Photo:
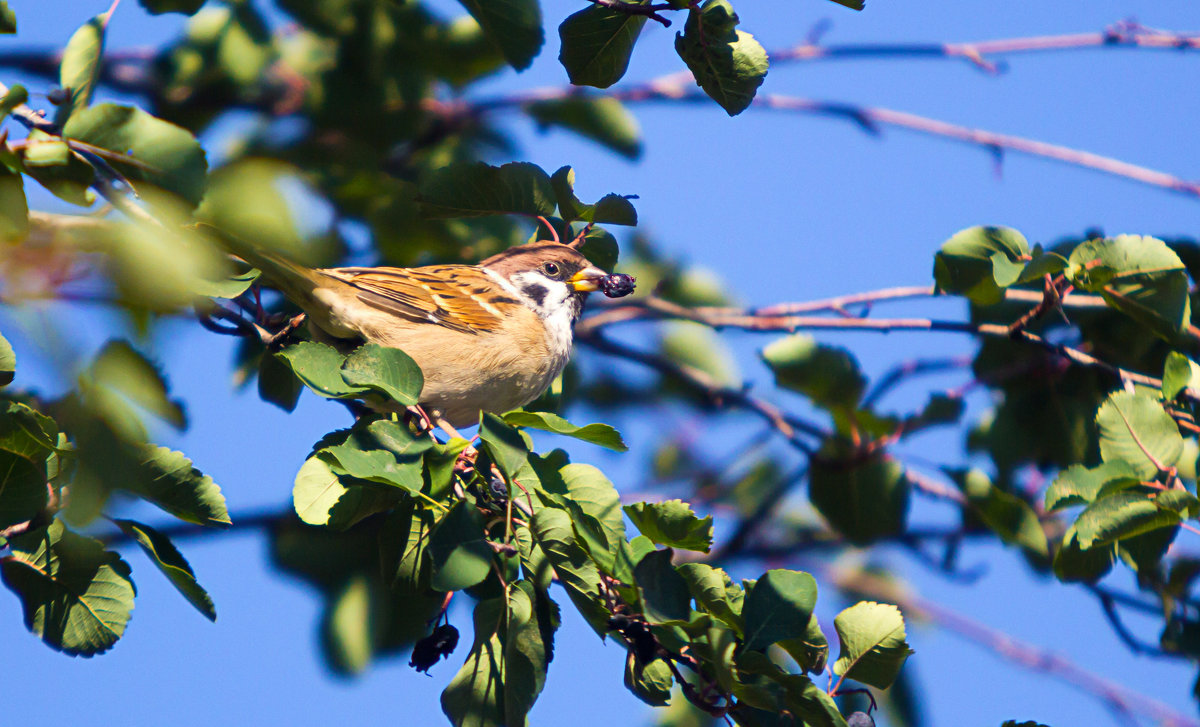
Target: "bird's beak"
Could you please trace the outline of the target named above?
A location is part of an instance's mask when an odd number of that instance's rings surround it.
[[[606,272],[594,266],[589,266],[575,274],[568,282],[574,291],[579,292],[593,292],[600,289],[600,280],[607,276]]]

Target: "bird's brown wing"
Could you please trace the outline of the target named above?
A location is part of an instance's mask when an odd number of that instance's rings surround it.
[[[466,333],[490,332],[499,329],[507,316],[521,303],[497,285],[496,281],[480,268],[466,265],[446,265],[412,268],[338,268],[321,271],[352,286],[363,303],[414,322],[438,325]]]

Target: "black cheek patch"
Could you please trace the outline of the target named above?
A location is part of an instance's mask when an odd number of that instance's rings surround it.
[[[524,287],[522,292],[533,301],[538,307],[542,306],[549,291],[544,285],[533,284]]]

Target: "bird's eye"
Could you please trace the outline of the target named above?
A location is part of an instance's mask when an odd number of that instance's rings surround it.
[[[548,277],[557,278],[560,273],[560,267],[555,263],[551,262],[547,262],[542,265],[542,270]]]

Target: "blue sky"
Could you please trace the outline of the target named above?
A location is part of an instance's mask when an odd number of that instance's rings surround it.
[[[583,199],[611,192],[635,194],[642,225],[663,247],[719,274],[748,305],[811,299],[890,286],[929,284],[933,251],[956,230],[976,224],[1009,224],[1037,243],[1098,226],[1110,234],[1196,235],[1200,205],[1194,199],[1056,163],[1009,154],[998,178],[987,152],[956,143],[893,130],[873,139],[845,122],[753,109],[731,120],[719,108],[658,104],[635,107],[647,144],[643,160],[631,164],[563,133],[541,134],[515,117],[509,125],[526,158],[550,170],[571,163]],[[424,677],[392,659],[352,682],[329,677],[316,656],[318,601],[303,587],[268,570],[264,538],[248,533],[182,541],[181,548],[218,605],[219,621],[211,625],[192,610],[138,552],[127,553],[140,591],[132,624],[111,654],[76,660],[52,652],[22,629],[17,599],[0,593],[0,642],[12,675],[3,699],[6,723],[57,723],[206,725],[218,720],[311,726],[330,722],[440,724],[438,696],[463,654]],[[762,91],[880,106],[1085,149],[1194,179],[1200,178],[1198,52],[1093,50],[1013,56],[1007,74],[991,77],[962,62],[925,60],[835,61],[772,68]],[[231,342],[179,320],[159,329],[153,345],[189,409],[192,429],[163,441],[183,450],[221,485],[234,514],[288,503],[292,478],[315,438],[346,421],[343,409],[306,394],[296,414],[287,415],[230,386]],[[966,549],[963,565],[986,564],[986,576],[972,585],[950,584],[900,553],[881,553],[923,597],[1064,657],[1194,716],[1193,667],[1132,655],[1107,626],[1096,602],[1084,592],[1033,576],[1014,552],[991,546]],[[743,27],[770,49],[795,44],[822,18],[832,19],[828,43],[957,41],[1095,31],[1131,15],[1149,27],[1200,30],[1200,10],[1194,3],[1096,0],[1086,3],[874,1],[860,14],[823,0],[771,3],[739,1]],[[912,624],[910,666],[923,689],[931,725],[997,725],[1004,719],[1036,719],[1055,726],[1116,723],[1103,706],[1047,676],[1015,668],[986,650],[930,625]],[[647,722],[650,711],[620,687],[624,653],[568,617],[532,724],[612,725]],[[38,348],[42,322],[76,320],[76,350],[86,351],[105,340],[102,313],[52,308],[19,316],[0,311],[0,327],[17,345],[20,382],[55,387],[55,372]],[[906,357],[971,352],[973,342],[956,337],[899,333],[820,336],[853,349],[870,374]],[[21,33],[4,44],[62,44],[76,25],[107,8],[109,0],[14,0]],[[529,72],[499,76],[480,90],[491,94],[564,83],[554,26],[583,1],[544,0],[548,44]],[[180,28],[180,16],[151,17],[127,0],[110,24],[109,49],[161,42]],[[672,49],[673,32],[649,23],[634,54],[628,81],[648,79],[683,67]],[[631,453],[619,456],[573,446],[573,458],[602,466],[626,490],[638,489],[633,476],[652,450],[635,437]],[[754,355],[770,338],[732,335],[742,368],[763,392],[796,403],[773,392]],[[928,459],[962,448],[957,435],[921,439],[906,453]],[[959,303],[887,308],[887,312],[962,316]],[[948,507],[922,500],[914,514],[921,521],[946,522]],[[1130,619],[1130,627],[1151,642],[1157,638],[1154,622]],[[818,614],[828,622],[842,605],[826,596]],[[924,398],[923,390],[896,398],[897,407]],[[1182,532],[1180,546],[1196,552],[1200,541]],[[1120,574],[1113,584],[1130,588],[1132,579]]]

